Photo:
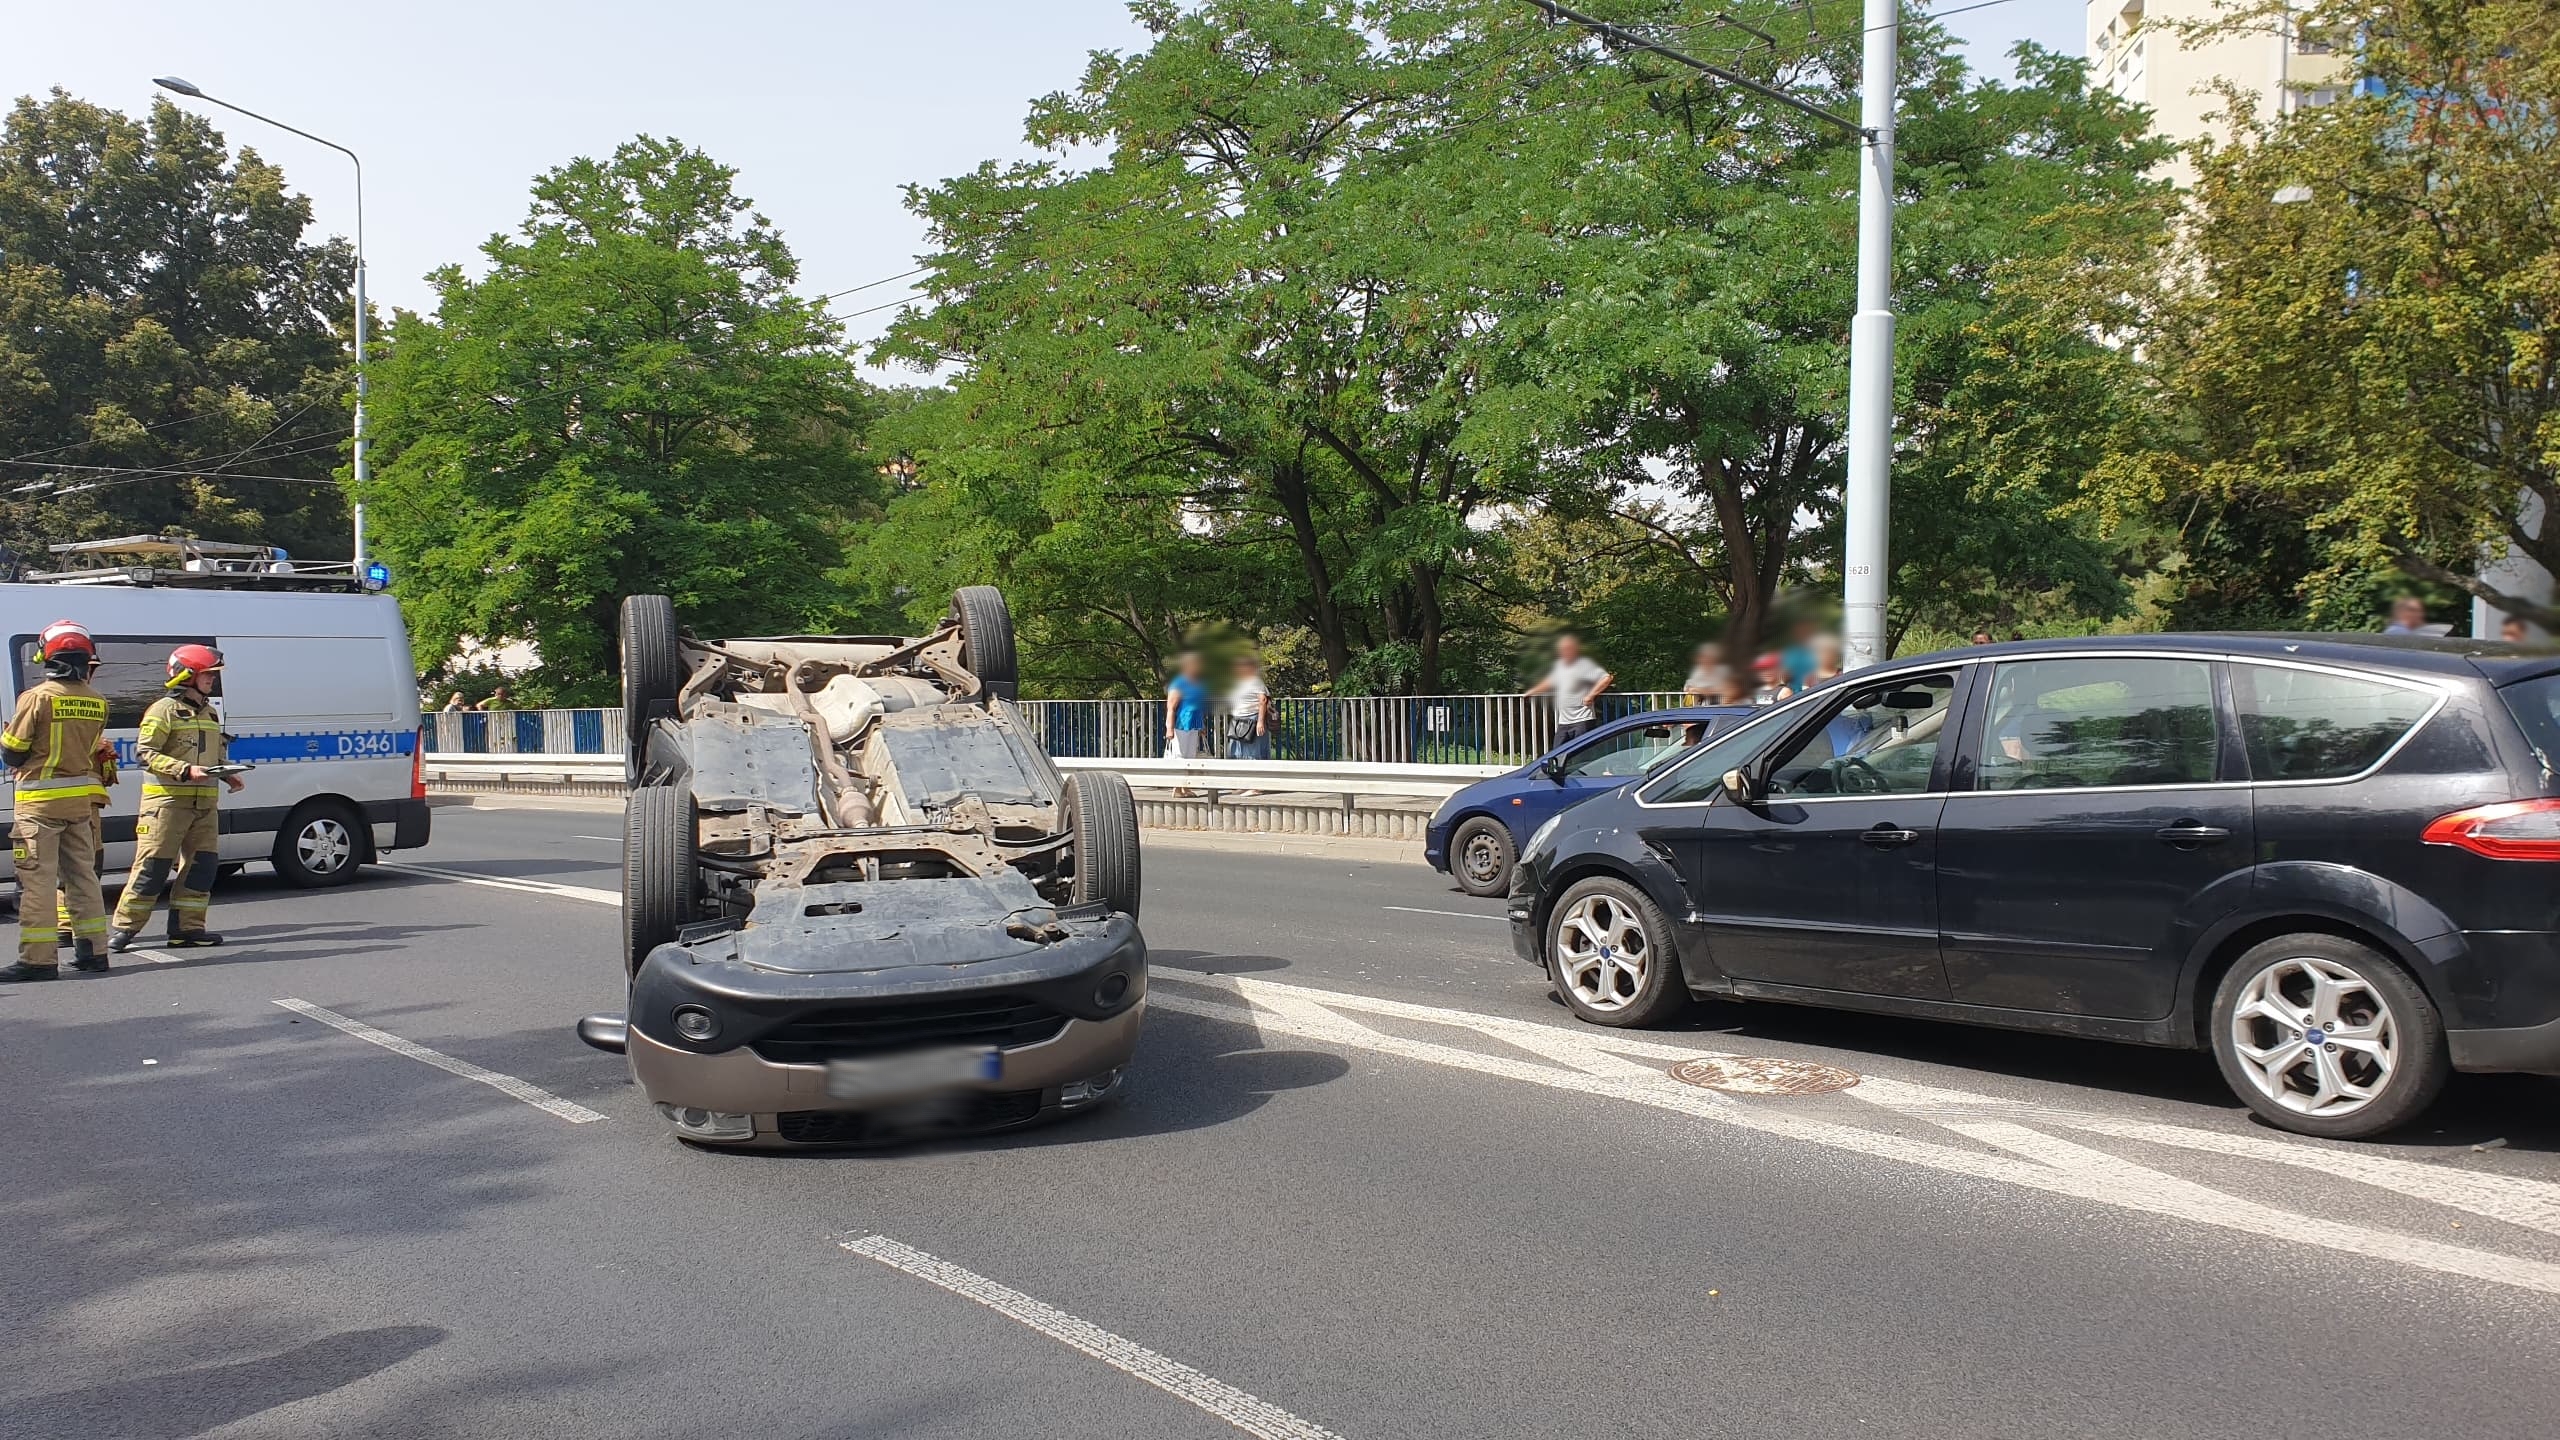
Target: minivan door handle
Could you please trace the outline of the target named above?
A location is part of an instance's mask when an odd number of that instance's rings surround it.
[[[2155,832],[2156,837],[2178,849],[2191,850],[2229,839],[2230,832],[2227,828],[2207,825],[2191,820],[2182,819],[2176,823]]]
[[[1860,838],[1865,843],[1879,849],[1895,848],[1913,843],[1920,838],[1920,832],[1881,822],[1861,833]]]

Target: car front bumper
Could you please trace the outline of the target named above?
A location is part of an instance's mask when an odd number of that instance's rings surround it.
[[[654,1104],[753,1117],[753,1138],[717,1142],[733,1148],[770,1149],[892,1141],[925,1132],[885,1123],[874,1137],[852,1119],[873,1113],[829,1097],[825,1064],[776,1064],[743,1047],[710,1055],[686,1051],[634,1031],[628,1035],[626,1053],[634,1080]],[[1002,1050],[999,1077],[956,1095],[929,1133],[977,1133],[1032,1123],[1089,1105],[1068,1103],[1062,1091],[1125,1070],[1135,1053],[1144,1007],[1142,1001],[1105,1020],[1069,1019],[1054,1038]],[[1115,1082],[1096,1102],[1118,1092]]]

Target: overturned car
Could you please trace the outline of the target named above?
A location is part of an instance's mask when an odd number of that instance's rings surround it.
[[[634,1079],[682,1138],[712,1144],[769,1148],[877,1143],[924,1133],[1003,1129],[1098,1105],[1119,1093],[1136,1041],[1146,986],[1146,950],[1136,925],[1141,869],[1135,808],[1124,779],[1095,771],[1062,778],[1012,704],[1017,667],[1010,615],[993,587],[958,590],[945,622],[923,638],[828,636],[706,640],[681,631],[667,596],[631,596],[620,612],[628,772],[622,906],[628,1011],[580,1022],[587,1043],[627,1054]]]

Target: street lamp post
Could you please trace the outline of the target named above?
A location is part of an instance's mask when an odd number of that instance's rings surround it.
[[[360,573],[367,559],[365,517],[362,493],[368,475],[366,429],[367,376],[366,371],[367,312],[361,159],[351,149],[257,112],[210,95],[182,77],[156,77],[152,83],[171,92],[226,108],[340,152],[354,164],[356,183],[355,267],[354,280],[354,358],[356,369],[356,399],[353,422],[353,474],[356,493],[351,505],[353,564]]]

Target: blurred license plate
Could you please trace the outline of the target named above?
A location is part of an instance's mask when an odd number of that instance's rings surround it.
[[[1002,1062],[995,1046],[940,1049],[866,1059],[838,1059],[829,1063],[826,1088],[829,1097],[841,1100],[888,1100],[915,1096],[946,1088],[998,1079]]]

